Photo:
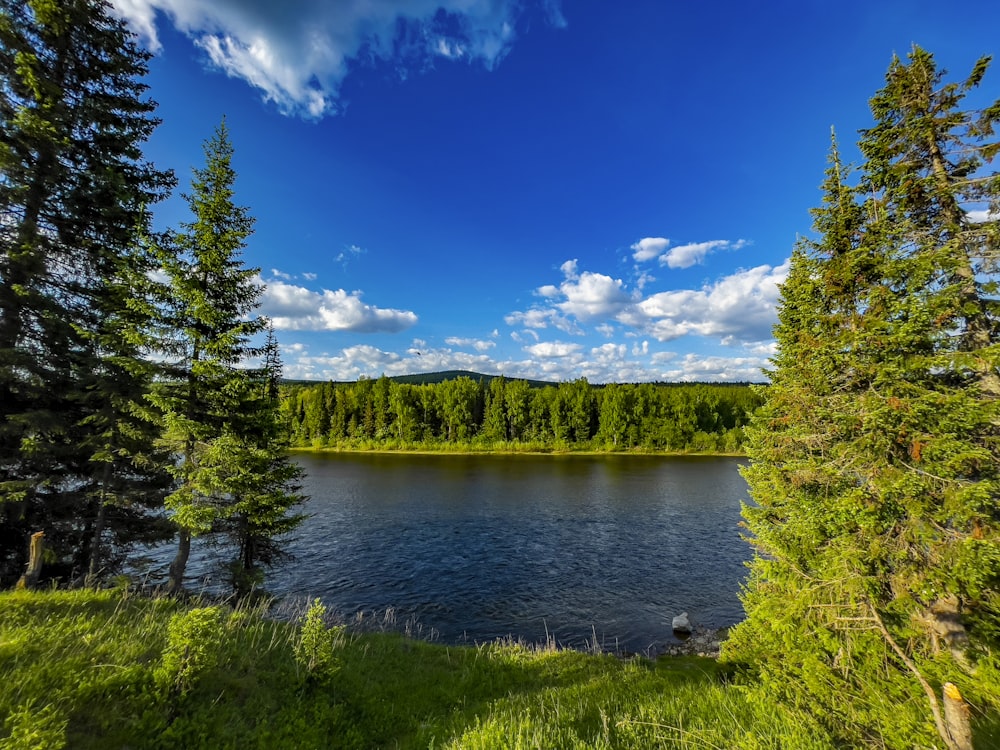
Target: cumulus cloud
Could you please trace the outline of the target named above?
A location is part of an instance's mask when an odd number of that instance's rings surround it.
[[[661,256],[670,244],[670,239],[659,237],[648,237],[640,240],[631,246],[633,252],[633,259],[637,262],[645,262]]]
[[[760,368],[766,364],[763,352],[748,350],[744,356],[729,357],[690,355],[682,357],[674,352],[650,352],[645,344],[630,351],[623,344],[610,342],[589,348],[573,343],[557,342],[541,343],[524,348],[525,357],[520,359],[496,358],[485,352],[476,353],[454,349],[450,346],[432,347],[425,340],[415,339],[412,346],[399,353],[364,344],[347,347],[333,354],[310,355],[307,347],[299,343],[282,346],[286,356],[284,371],[286,376],[294,379],[352,381],[362,377],[390,376],[450,370],[467,370],[489,374],[502,374],[512,378],[538,379],[559,382],[585,377],[592,383],[629,382],[644,382],[656,380],[701,381],[762,380]]]
[[[315,291],[277,279],[266,281],[261,303],[261,311],[270,318],[275,328],[279,330],[306,330],[349,331],[359,333],[393,333],[402,331],[417,323],[417,315],[410,311],[380,308],[363,302],[360,292],[348,292],[342,289]]]
[[[451,346],[471,348],[481,352],[487,351],[495,347],[497,344],[493,341],[482,340],[470,338],[452,337],[445,338],[445,343]]]
[[[563,265],[564,281],[557,287],[550,284],[539,288],[538,295],[545,301],[527,310],[509,313],[504,320],[509,325],[536,331],[552,327],[576,335],[585,334],[580,324],[592,323],[594,332],[610,337],[616,333],[614,323],[632,330],[625,335],[648,336],[662,342],[690,335],[717,337],[724,344],[768,341],[775,321],[780,285],[788,274],[788,260],[778,266],[763,265],[739,271],[696,289],[679,289],[646,294],[641,289],[629,290],[623,281],[607,275],[579,269],[574,260]]]
[[[688,354],[675,363],[675,367],[663,371],[662,376],[664,380],[676,382],[710,381],[719,382],[760,382],[764,379],[761,370],[768,363],[761,357],[723,357]]]
[[[660,264],[670,268],[683,269],[701,263],[708,254],[720,250],[737,250],[749,244],[746,240],[741,239],[733,241],[727,240],[718,240],[690,243],[670,247],[670,240],[660,237],[646,237],[631,245],[633,252],[633,259],[638,263],[646,262],[657,258]]]
[[[568,279],[560,287],[560,292],[566,298],[556,306],[564,313],[585,322],[597,319],[611,317],[633,301],[633,297],[625,289],[623,281],[603,274],[585,271],[577,276]]]
[[[580,352],[582,348],[579,344],[558,342],[541,342],[528,346],[524,347],[524,351],[534,357],[541,359],[563,358],[573,356]]]
[[[505,323],[510,326],[520,326],[524,328],[526,333],[533,333],[533,329],[544,329],[550,327],[572,334],[578,335],[582,334],[582,330],[558,310],[553,308],[533,308],[526,311],[517,311],[507,314],[504,318]]]
[[[289,359],[284,364],[283,370],[286,377],[297,379],[351,381],[364,377],[394,376],[448,370],[467,370],[498,375],[506,365],[512,372],[518,367],[510,363],[496,363],[486,355],[455,351],[448,348],[428,348],[425,341],[415,340],[414,345],[403,354],[368,345],[357,345],[344,348],[339,353],[314,356],[304,353]]]
[[[548,301],[549,306],[534,307],[526,311],[513,312],[504,317],[507,325],[538,329],[551,326],[572,334],[580,335],[582,331],[571,319],[583,322],[612,318],[636,299],[627,291],[623,281],[603,274],[579,270],[577,260],[564,262],[560,268],[565,278],[559,286],[545,285],[536,289],[535,294]]]
[[[464,60],[492,69],[508,54],[515,40],[517,23],[525,9],[524,3],[513,0],[374,0],[370,2],[347,2],[324,0],[167,0],[111,0],[115,10],[153,51],[160,50],[157,23],[165,18],[203,50],[213,66],[232,77],[243,79],[284,112],[315,119],[337,112],[340,88],[352,65],[365,58],[392,61],[402,70],[424,67],[435,59]],[[566,26],[556,0],[537,0],[550,25]]]
[[[725,337],[731,336],[740,341],[760,341],[768,338],[775,321],[780,285],[787,276],[790,263],[786,260],[782,265],[775,267],[764,265],[734,273],[700,289],[667,291],[653,294],[619,314],[619,321],[647,332],[659,341],[668,341],[690,334]]]

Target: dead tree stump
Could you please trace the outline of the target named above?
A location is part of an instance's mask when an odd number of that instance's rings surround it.
[[[40,531],[32,534],[29,549],[29,560],[27,568],[25,572],[16,584],[16,589],[33,589],[37,587],[40,577],[43,559],[44,541],[44,532]]]
[[[957,686],[949,682],[943,686],[945,722],[955,750],[973,750],[972,735],[970,721],[970,710],[968,705],[964,700]]]

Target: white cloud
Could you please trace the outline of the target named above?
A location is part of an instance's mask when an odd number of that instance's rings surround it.
[[[316,280],[318,277],[317,273],[305,272],[301,274],[305,280],[312,281]]]
[[[283,369],[286,377],[299,379],[352,381],[362,377],[394,376],[448,370],[468,370],[490,374],[500,374],[503,365],[495,362],[485,355],[454,351],[446,348],[428,348],[425,341],[415,339],[414,346],[406,350],[405,355],[368,345],[345,347],[339,354],[314,356],[303,354],[286,362]],[[517,365],[506,363],[512,372]]]
[[[966,214],[969,220],[974,223],[982,223],[990,221],[1000,220],[1000,214],[992,212],[986,209],[981,210],[974,210],[966,212]]]
[[[678,382],[704,381],[725,382],[760,382],[764,379],[761,370],[767,364],[764,358],[756,357],[710,357],[688,354],[676,363],[676,367],[663,371],[662,376],[664,380]]]
[[[643,270],[636,276],[635,281],[636,287],[641,291],[649,284],[656,281],[656,277]]]
[[[536,331],[552,327],[577,336],[586,333],[579,324],[594,323],[593,331],[610,338],[615,332],[614,322],[631,329],[625,336],[649,336],[663,342],[689,335],[716,337],[727,345],[769,340],[776,317],[779,287],[788,273],[788,260],[776,267],[765,265],[738,271],[697,289],[678,289],[644,295],[642,289],[629,291],[623,281],[603,274],[580,270],[574,260],[562,266],[566,278],[558,288],[546,284],[539,294],[545,301],[528,310],[509,313],[505,318],[506,324]],[[727,247],[741,246],[742,241],[732,243],[726,242]]]
[[[412,346],[400,354],[368,345],[350,346],[337,353],[311,356],[302,344],[293,344],[282,348],[286,355],[284,370],[286,377],[316,380],[356,380],[360,377],[390,376],[449,370],[468,370],[490,374],[503,374],[512,378],[539,379],[560,382],[585,377],[592,383],[627,382],[646,382],[656,380],[693,381],[762,380],[760,368],[767,363],[757,352],[740,357],[726,357],[689,355],[682,357],[673,352],[656,352],[648,355],[644,345],[639,355],[622,344],[610,342],[587,349],[575,343],[547,342],[525,347],[525,359],[495,359],[485,353],[472,353],[444,347],[428,347],[425,340],[415,339]]]
[[[525,6],[516,0],[371,0],[362,3],[337,0],[179,0],[111,0],[116,11],[154,52],[160,49],[156,23],[164,17],[205,52],[213,65],[230,76],[243,79],[262,92],[264,99],[275,103],[282,111],[314,119],[337,112],[340,88],[352,65],[363,59],[392,60],[401,71],[420,69],[436,58],[477,62],[491,70],[507,55],[516,37],[515,26]],[[556,0],[539,0],[551,26],[566,26]]]
[[[637,262],[645,262],[658,257],[666,250],[670,243],[670,239],[659,237],[648,237],[640,240],[631,246],[633,252],[633,259]]]
[[[590,351],[590,358],[593,362],[602,363],[617,363],[623,361],[627,353],[627,347],[623,344],[617,344],[609,342],[593,348]]]
[[[645,331],[660,341],[667,341],[689,334],[724,337],[732,336],[741,341],[761,341],[767,339],[776,320],[776,307],[779,295],[779,286],[787,276],[789,265],[787,259],[782,265],[775,267],[764,265],[736,272],[698,290],[677,290],[657,293],[626,309],[619,316],[619,321]]]
[[[572,259],[564,262],[559,268],[567,279],[576,279],[578,272],[578,259]]]
[[[352,244],[346,248],[335,257],[334,261],[338,263],[345,263],[350,260],[366,253],[366,249],[356,244]]]
[[[708,254],[720,249],[737,250],[749,243],[741,239],[734,242],[726,240],[717,240],[681,245],[672,248],[665,254],[660,256],[659,260],[662,265],[666,265],[671,268],[686,268],[701,263]]]
[[[489,341],[469,338],[451,337],[447,337],[444,342],[450,346],[463,347],[471,347],[478,351],[484,352],[496,347],[495,341]]]
[[[528,346],[524,347],[524,351],[534,357],[541,359],[563,358],[572,356],[578,354],[582,348],[579,344],[558,342],[541,342]]]
[[[771,341],[745,342],[742,345],[743,349],[753,356],[766,358],[770,358],[776,355],[778,351],[778,346],[776,341],[772,340]]]
[[[630,246],[633,251],[633,258],[638,264],[658,258],[660,264],[673,268],[683,269],[701,263],[707,255],[717,250],[738,250],[750,243],[742,239],[734,241],[719,240],[691,243],[670,247],[670,240],[662,237],[646,237]],[[650,277],[641,276],[639,286],[640,290],[647,282],[654,280]]]
[[[612,317],[632,301],[632,296],[625,290],[625,286],[621,279],[614,279],[601,273],[584,272],[578,276],[564,282],[558,289],[566,299],[556,305],[562,312],[583,321]]]
[[[582,334],[580,328],[554,308],[533,308],[526,311],[520,311],[509,313],[503,318],[507,325],[524,327],[529,334],[532,329],[544,329],[550,326],[568,333],[576,335]]]
[[[563,312],[585,322],[596,319],[611,317],[632,302],[632,297],[625,289],[621,279],[614,279],[606,275],[586,271],[568,280],[561,285],[560,291],[566,298],[556,306]]]
[[[364,303],[359,292],[348,292],[342,289],[315,291],[279,280],[267,281],[262,297],[261,311],[270,318],[275,328],[281,330],[307,330],[350,331],[359,333],[398,332],[413,326],[419,320],[414,312],[381,308]]]
[[[584,332],[570,320],[574,318],[582,322],[611,318],[635,300],[626,290],[623,281],[606,275],[587,271],[578,272],[577,261],[573,260],[562,264],[561,268],[566,278],[558,288],[552,285],[544,285],[536,290],[536,295],[550,301],[550,307],[534,307],[528,310],[509,313],[504,320],[508,325],[539,329],[551,326],[577,336]]]

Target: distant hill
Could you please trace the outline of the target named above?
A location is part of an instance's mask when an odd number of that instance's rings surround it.
[[[387,377],[391,381],[414,385],[435,384],[463,377],[488,385],[494,378],[503,377],[509,380],[517,380],[527,382],[531,388],[540,388],[548,386],[557,386],[559,382],[526,379],[497,375],[491,375],[464,370],[448,370],[439,372],[423,373]],[[680,381],[674,382],[656,381],[653,385],[682,387],[697,385],[726,386],[735,386],[744,387],[752,385],[765,385],[765,383],[744,381],[734,382],[700,381]],[[287,385],[308,386],[316,385],[326,381],[283,379],[282,383]],[[349,384],[357,381],[329,381],[335,384]],[[602,388],[605,384],[591,383],[596,388]]]
[[[435,384],[464,377],[487,384],[495,378],[505,376],[491,375],[463,370],[449,370],[440,372],[422,373],[388,377],[390,381],[414,385]],[[542,387],[558,384],[554,382],[507,377],[508,380],[524,380],[532,387]],[[304,386],[315,385],[323,381],[283,379],[283,383],[289,385],[300,385]],[[355,381],[331,381],[335,383],[346,383]]]

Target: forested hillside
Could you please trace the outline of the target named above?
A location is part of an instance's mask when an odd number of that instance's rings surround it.
[[[524,380],[456,378],[438,383],[412,384],[384,377],[349,383],[325,383],[308,386],[285,386],[281,404],[290,425],[293,447],[395,447],[473,444],[485,447],[524,447],[540,449],[654,450],[659,451],[741,451],[744,426],[761,402],[762,395],[752,386],[737,384],[628,384],[590,385],[585,379],[538,387]]]

